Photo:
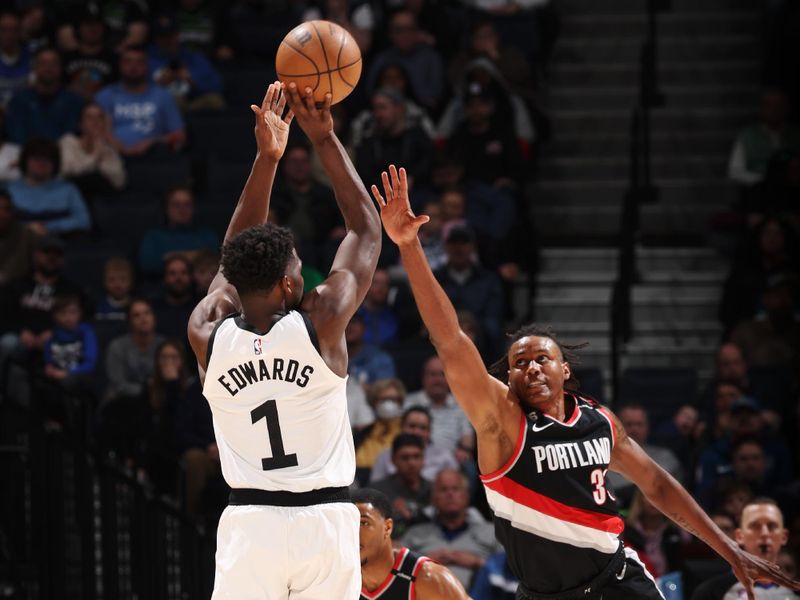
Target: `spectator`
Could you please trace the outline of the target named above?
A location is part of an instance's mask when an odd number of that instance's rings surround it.
[[[6,183],[18,179],[21,175],[19,167],[20,151],[20,146],[12,142],[7,141],[6,136],[6,128],[5,124],[6,118],[4,111],[0,110],[0,183]],[[3,60],[0,54],[0,63]]]
[[[457,310],[468,310],[474,314],[482,325],[487,336],[491,352],[498,355],[502,350],[502,323],[504,311],[504,297],[501,282],[497,276],[474,262],[476,248],[474,231],[466,227],[457,227],[450,230],[445,241],[445,248],[447,255],[447,265],[436,270],[434,274]]]
[[[163,294],[159,295],[153,302],[153,310],[157,321],[160,325],[160,332],[167,337],[183,341],[185,349],[189,350],[187,327],[188,320],[197,302],[197,298],[194,292],[194,288],[191,263],[185,256],[177,255],[166,260],[163,281]]]
[[[691,473],[692,471],[694,457],[699,439],[705,428],[705,423],[701,421],[699,412],[695,407],[687,404],[678,408],[670,421],[663,423],[655,430],[653,438],[657,445],[670,450],[679,460],[685,473]]]
[[[65,295],[54,298],[52,313],[53,326],[52,334],[44,345],[44,370],[45,386],[35,395],[46,405],[45,412],[47,416],[63,424],[69,424],[72,430],[81,431],[86,421],[87,409],[85,403],[92,393],[94,387],[92,379],[96,366],[98,354],[97,338],[91,325],[83,321],[81,299],[76,295]]]
[[[28,274],[31,266],[31,258],[36,238],[32,230],[19,222],[16,216],[14,207],[10,196],[6,190],[0,188],[0,286],[4,285],[11,281],[21,278]]]
[[[74,48],[66,53],[64,59],[64,69],[69,89],[87,101],[91,101],[99,90],[116,79],[117,59],[106,38],[106,28],[100,9],[96,4],[90,3],[83,9],[77,23],[77,29],[74,42]]]
[[[775,490],[767,488],[767,460],[764,446],[757,437],[743,437],[733,442],[731,450],[731,473],[726,477],[721,477],[717,484],[717,489],[724,489],[728,479],[746,485],[754,495],[760,495],[771,494]]]
[[[275,212],[279,222],[292,230],[297,244],[299,253],[307,263],[325,271],[329,269],[339,243],[344,236],[345,232],[332,190],[314,178],[312,167],[310,147],[306,143],[292,142],[288,146],[280,165],[282,178],[272,193],[271,207]]]
[[[420,228],[419,235],[422,246],[431,269],[435,271],[440,268],[446,265],[447,259],[443,238],[443,228],[444,222],[442,205],[439,201],[435,200],[423,205],[422,214],[429,216],[429,221]]]
[[[222,93],[222,79],[213,64],[200,52],[181,45],[177,20],[169,15],[163,14],[156,18],[152,31],[154,43],[150,46],[149,55],[150,78],[153,82],[167,89],[181,108],[187,110],[218,109],[224,107],[225,102]]]
[[[435,111],[442,99],[445,89],[445,73],[443,61],[437,51],[424,41],[419,29],[416,17],[412,11],[400,9],[388,18],[388,36],[391,46],[375,56],[367,78],[367,89],[374,90],[378,74],[387,63],[402,64],[410,75],[414,95],[426,109]]]
[[[649,433],[649,420],[646,410],[640,405],[629,404],[618,410],[617,414],[629,437],[639,444],[648,456],[679,481],[683,481],[683,469],[677,457],[668,449],[648,443]],[[614,472],[609,472],[606,477],[613,487],[618,503],[626,506],[630,503],[635,489],[632,483],[622,476]]]
[[[733,182],[746,186],[752,186],[763,179],[770,160],[777,151],[786,148],[797,149],[800,138],[800,132],[788,122],[789,112],[789,103],[785,93],[777,89],[767,89],[761,94],[760,113],[760,122],[743,128],[738,134],[732,149],[728,167],[728,176]]]
[[[96,101],[109,116],[111,124],[112,146],[125,157],[135,157],[150,154],[167,154],[179,150],[185,142],[185,132],[184,123],[174,99],[166,90],[148,81],[148,57],[144,48],[131,46],[123,50],[119,61],[120,82],[103,88],[96,96]]]
[[[422,374],[422,389],[410,394],[407,399],[407,406],[420,406],[429,410],[431,415],[431,436],[441,448],[453,452],[461,441],[472,435],[472,429],[466,417],[451,394],[449,386],[445,377],[443,364],[437,356],[432,356],[424,364]]]
[[[95,319],[99,321],[105,321],[121,323],[127,321],[127,315],[130,304],[134,280],[133,266],[128,259],[120,257],[111,257],[105,261],[104,270],[104,295],[96,304]]]
[[[708,515],[711,519],[730,539],[735,540],[735,533],[736,525],[734,519],[724,513],[716,513]]]
[[[227,7],[218,5],[204,0],[179,0],[175,15],[178,26],[180,43],[194,50],[202,52],[207,56],[212,57],[218,62],[224,62],[233,59],[233,51],[227,16]]]
[[[398,336],[399,320],[393,309],[389,304],[389,297],[391,286],[388,272],[383,269],[378,269],[374,272],[372,283],[359,310],[365,325],[364,341],[368,344],[380,346],[396,340]]]
[[[31,53],[35,53],[49,44],[52,36],[52,29],[48,14],[45,10],[44,2],[37,0],[33,0],[23,9],[21,23],[22,37],[28,49]]]
[[[422,509],[430,502],[431,483],[421,475],[424,452],[424,443],[419,436],[401,432],[394,438],[391,448],[391,460],[396,472],[377,481],[371,482],[371,486],[385,494],[392,504],[395,527],[393,533],[394,538],[400,538],[410,526],[426,520]]]
[[[434,513],[433,522],[414,525],[405,534],[402,539],[402,544],[417,552],[424,554],[449,568],[467,589],[471,580],[476,572],[482,567],[489,556],[501,548],[495,538],[492,525],[484,520],[477,511],[468,511],[469,505],[468,485],[466,479],[460,472],[452,470],[444,470],[439,473],[433,485],[431,503]]]
[[[363,138],[355,149],[355,164],[364,182],[379,182],[380,174],[387,164],[402,164],[408,173],[410,187],[417,181],[427,179],[433,159],[434,146],[432,141],[421,126],[413,124],[407,120],[405,99],[393,89],[385,88],[372,93],[372,126],[365,128]]]
[[[788,543],[788,532],[784,527],[783,513],[771,498],[761,497],[752,500],[746,504],[741,513],[735,535],[736,542],[746,551],[764,560],[775,563],[781,549]],[[692,600],[723,600],[727,598],[746,598],[747,593],[732,571],[705,581],[697,588],[692,596]],[[792,590],[772,584],[761,585],[757,583],[755,587],[755,599],[766,600],[770,598],[790,598],[794,596]]]
[[[356,449],[356,465],[362,479],[365,483],[369,478],[369,471],[380,453],[390,447],[395,437],[400,431],[401,416],[406,394],[405,386],[400,380],[388,378],[379,380],[372,384],[367,391],[367,399],[374,412],[376,421],[356,434],[354,441]]]
[[[74,182],[85,196],[91,198],[97,194],[114,189],[119,190],[125,186],[126,180],[125,168],[120,155],[110,143],[105,113],[98,104],[91,102],[85,104],[81,112],[79,134],[67,133],[59,141],[61,156],[61,176]]]
[[[441,470],[446,468],[453,469],[458,469],[458,464],[452,452],[437,445],[431,443],[431,425],[432,421],[430,413],[426,408],[419,406],[412,406],[404,411],[401,422],[401,433],[413,435],[419,437],[423,443],[423,461],[421,473],[422,477],[429,481],[433,481]],[[370,483],[374,483],[394,474],[397,470],[393,460],[392,453],[387,449],[378,455],[372,468],[370,479]]]
[[[395,365],[391,356],[377,347],[367,344],[364,339],[365,331],[365,325],[363,317],[357,312],[352,318],[345,330],[345,336],[349,360],[348,369],[349,376],[364,387],[381,379],[391,378],[395,376]]]
[[[200,249],[196,253],[192,262],[192,269],[195,292],[196,297],[201,298],[205,296],[212,282],[219,272],[219,254],[209,249]]]
[[[353,432],[356,434],[375,421],[374,411],[367,401],[366,394],[363,386],[352,377],[348,377],[346,388],[348,415]]]
[[[13,96],[8,104],[7,117],[8,136],[11,141],[21,145],[36,137],[42,137],[52,140],[56,140],[66,133],[77,130],[83,100],[81,97],[63,87],[61,57],[55,49],[44,47],[35,54],[32,62],[33,82],[30,87],[18,90]]]
[[[105,362],[108,381],[106,396],[109,400],[126,399],[136,399],[144,392],[147,381],[151,377],[157,348],[164,340],[163,336],[156,332],[156,322],[151,303],[142,299],[131,300],[128,310],[128,319],[129,333],[119,337],[112,341],[106,353]]]
[[[637,489],[634,494],[625,524],[624,541],[646,559],[653,575],[659,577],[678,570],[682,563],[683,544],[688,544],[691,540],[691,535],[673,525],[658,509],[653,506],[641,492]]]
[[[475,576],[470,592],[470,597],[474,600],[516,600],[516,592],[519,582],[511,571],[507,561],[507,555],[503,549],[488,558],[483,566]]]
[[[371,4],[367,2],[349,2],[345,0],[324,0],[318,2],[319,6],[311,6],[305,10],[300,20],[304,21],[323,19],[336,23],[345,29],[353,36],[361,51],[362,55],[367,55],[371,47],[373,34],[373,29],[375,25],[375,16]]]
[[[67,234],[88,231],[91,226],[90,216],[84,200],[79,190],[71,183],[63,181],[57,177],[61,160],[59,148],[55,142],[42,138],[35,138],[26,143],[22,150],[21,159],[22,178],[9,184],[8,189],[20,219],[28,223],[33,230],[40,235],[47,233]]]
[[[17,13],[5,9],[0,15],[0,106],[5,107],[15,92],[24,88],[27,84],[30,71],[30,56],[28,50],[21,42],[20,18]]]
[[[165,227],[146,230],[139,248],[139,266],[146,275],[152,277],[163,273],[166,260],[180,254],[190,261],[194,259],[200,250],[210,250],[216,252],[219,248],[219,240],[216,234],[208,228],[194,224],[194,196],[191,189],[180,184],[167,190],[164,201],[165,219]]]

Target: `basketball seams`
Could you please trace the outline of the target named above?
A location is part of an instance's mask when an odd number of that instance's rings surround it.
[[[315,69],[315,73],[310,73],[306,75],[286,75],[284,76],[297,77],[307,77],[316,76],[316,81],[311,90],[315,91],[319,85],[321,74],[315,61],[312,59],[301,50],[295,47],[290,43],[284,39],[281,44],[287,47],[304,58],[313,65]]]
[[[343,73],[344,70],[352,67],[359,64],[361,61],[361,57],[359,59],[345,66],[340,68],[338,72],[341,80],[344,84],[351,88],[355,88],[355,84],[352,84],[345,79]],[[360,70],[359,73],[360,75]]]
[[[335,72],[337,70],[342,70],[347,69],[356,65],[362,60],[360,57],[359,59],[335,69],[328,71],[317,71],[313,73],[283,73],[279,72],[278,74],[286,77],[310,77],[318,74],[321,76],[326,74]]]
[[[346,85],[352,89],[354,89],[354,85],[349,83],[343,76],[343,70],[358,63],[361,59],[361,58],[348,65],[342,66],[340,65],[342,53],[347,43],[347,33],[345,29],[340,27],[341,31],[341,43],[337,55],[336,66],[340,80]]]
[[[326,48],[322,37],[317,27],[316,22],[312,21],[311,20],[310,24],[313,28],[316,34],[319,41],[323,56],[324,57],[329,81],[329,91],[333,96],[334,89],[333,87],[332,76]]]

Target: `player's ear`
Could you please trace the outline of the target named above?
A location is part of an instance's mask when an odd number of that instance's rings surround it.
[[[384,532],[386,537],[391,538],[391,537],[393,530],[393,519],[391,518],[386,518],[385,521],[385,532]]]
[[[571,378],[571,368],[568,362],[564,361],[562,364],[564,375],[564,379],[565,381]]]

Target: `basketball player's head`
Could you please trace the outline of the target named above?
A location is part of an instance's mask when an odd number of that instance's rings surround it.
[[[530,324],[522,327],[511,335],[511,343],[506,356],[491,366],[490,373],[508,383],[510,389],[525,409],[542,409],[563,394],[564,389],[577,389],[578,383],[573,374],[571,365],[580,362],[576,351],[582,348],[587,344],[569,345],[559,341],[555,334],[548,328]]]
[[[391,505],[386,495],[377,490],[369,488],[363,488],[351,493],[351,499],[360,512],[360,527],[359,532],[360,546],[360,557],[362,567],[379,558],[392,555],[392,545],[391,536],[393,529],[393,523]]]
[[[303,278],[301,274],[301,261],[296,252],[292,235],[288,229],[270,224],[263,224],[246,229],[224,244],[222,251],[221,265],[224,276],[236,289],[242,299],[259,297],[276,305],[276,310],[289,310],[299,307],[303,293]]]
[[[748,552],[771,562],[775,562],[781,549],[788,542],[788,532],[784,526],[783,514],[774,500],[764,497],[758,497],[747,502],[741,512],[739,527],[735,531],[735,538],[738,544]]]

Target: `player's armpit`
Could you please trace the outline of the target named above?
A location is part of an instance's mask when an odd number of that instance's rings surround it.
[[[416,593],[418,600],[469,600],[469,597],[458,579],[444,566],[435,562],[427,561],[422,566],[417,576]]]

